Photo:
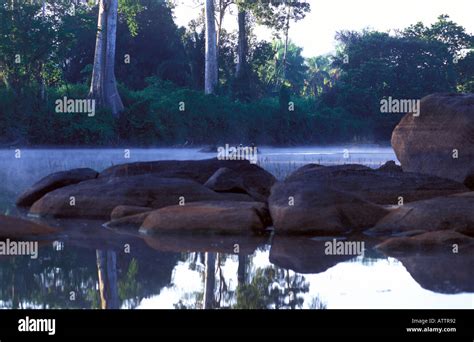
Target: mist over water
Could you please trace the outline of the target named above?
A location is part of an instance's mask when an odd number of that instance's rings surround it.
[[[17,195],[42,178],[54,172],[63,171],[75,168],[91,168],[99,172],[108,167],[119,164],[143,161],[166,160],[197,160],[217,157],[217,152],[200,152],[201,148],[163,148],[145,149],[141,148],[105,149],[20,149],[21,154],[20,158],[16,158],[17,149],[0,149],[0,177],[2,190]],[[358,163],[373,167],[377,167],[389,160],[396,160],[396,156],[390,147],[354,146],[332,146],[328,147],[294,147],[286,148],[258,147],[258,164],[272,173],[281,180],[297,168],[309,163],[316,163],[327,165],[350,163]],[[125,149],[130,151],[129,158],[125,158]]]

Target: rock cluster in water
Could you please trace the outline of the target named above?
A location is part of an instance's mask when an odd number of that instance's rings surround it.
[[[332,166],[309,164],[298,169],[279,183],[274,176],[258,166],[245,161],[225,161],[214,159],[194,161],[162,161],[133,163],[113,166],[100,173],[89,169],[79,169],[51,174],[34,185],[18,198],[17,205],[29,209],[30,215],[62,218],[83,218],[102,219],[109,228],[130,228],[150,236],[162,233],[216,233],[242,235],[249,233],[262,233],[272,227],[278,240],[290,235],[313,235],[333,236],[358,233],[379,239],[378,249],[389,255],[407,251],[417,250],[426,252],[444,250],[456,245],[463,251],[472,251],[474,232],[474,194],[473,190],[474,166],[474,95],[435,94],[422,99],[419,117],[407,114],[393,132],[392,145],[401,162],[401,166],[391,161],[377,169],[355,164]],[[285,247],[276,243],[270,257],[287,264]],[[7,218],[0,217],[0,221],[12,228]],[[295,268],[302,268],[306,261],[302,260]]]

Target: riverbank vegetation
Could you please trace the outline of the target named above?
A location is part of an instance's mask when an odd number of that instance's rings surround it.
[[[403,30],[389,33],[366,30],[359,32],[339,32],[336,37],[338,48],[334,54],[305,58],[302,49],[291,41],[291,26],[312,10],[307,3],[224,1],[205,1],[199,8],[203,14],[186,27],[178,27],[173,17],[174,5],[170,2],[143,0],[101,0],[118,3],[114,69],[118,92],[123,108],[100,98],[101,86],[92,76],[107,72],[97,65],[97,21],[99,6],[73,1],[52,1],[37,2],[9,1],[0,6],[0,134],[2,144],[17,145],[164,146],[186,146],[228,143],[279,145],[325,144],[341,142],[388,142],[393,129],[403,114],[380,114],[380,102],[382,98],[418,99],[433,92],[474,92],[474,37],[446,16],[439,16],[437,23],[427,26],[419,22]],[[57,113],[56,100],[65,98],[72,99],[95,98],[100,106],[92,117],[84,113]],[[274,33],[273,41],[260,40],[254,33],[258,25],[268,26]],[[238,20],[238,31],[227,32],[222,22]],[[215,56],[210,56],[205,44],[212,44],[214,33],[217,38]],[[213,13],[217,25],[211,28],[205,14]],[[217,82],[212,81],[214,68],[217,67]]]

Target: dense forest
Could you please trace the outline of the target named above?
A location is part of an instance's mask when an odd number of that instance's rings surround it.
[[[185,27],[175,25],[173,1],[145,0],[104,0],[87,2],[76,0],[3,0],[0,4],[0,143],[5,146],[85,145],[90,146],[189,146],[232,143],[278,145],[326,144],[342,142],[388,142],[393,129],[403,114],[381,114],[380,103],[382,98],[417,99],[434,92],[474,92],[474,36],[444,14],[433,24],[415,23],[406,29],[388,33],[366,30],[359,32],[341,31],[336,35],[337,53],[304,58],[300,47],[291,41],[291,27],[313,10],[310,2],[284,1],[194,0],[200,15]],[[98,107],[94,115],[75,113],[58,113],[57,100],[64,99],[94,99]],[[275,35],[272,41],[260,40],[255,33],[257,25],[269,27]],[[236,32],[228,32],[223,24],[228,21],[237,21]],[[311,32],[317,45],[318,32]]]

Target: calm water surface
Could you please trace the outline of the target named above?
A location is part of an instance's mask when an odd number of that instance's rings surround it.
[[[129,231],[113,231],[103,228],[101,222],[80,220],[42,220],[48,224],[61,227],[61,233],[49,240],[40,242],[39,259],[32,259],[28,256],[14,257],[0,256],[0,307],[5,308],[292,308],[474,308],[474,256],[462,257],[454,255],[409,255],[397,258],[388,258],[372,249],[378,240],[366,240],[364,256],[324,256],[324,243],[333,237],[309,238],[262,236],[235,237],[231,236],[188,236],[144,237]],[[125,159],[123,149],[83,150],[21,150],[21,158],[15,158],[15,150],[0,150],[0,213],[9,215],[24,216],[12,203],[17,195],[40,178],[52,172],[79,167],[90,167],[99,171],[112,165],[137,161],[175,159],[179,160],[212,158],[215,154],[198,152],[198,149],[131,149],[130,159]],[[334,164],[359,163],[376,167],[388,160],[396,160],[391,148],[340,146],[336,147],[292,148],[260,148],[258,163],[281,179],[296,168],[308,163]],[[347,236],[354,241],[361,238],[356,236]]]

